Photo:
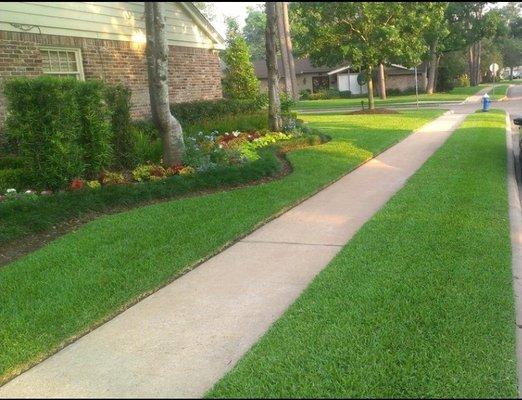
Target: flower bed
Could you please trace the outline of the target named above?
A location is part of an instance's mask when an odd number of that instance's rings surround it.
[[[106,186],[129,184],[137,184],[148,182],[160,181],[176,175],[183,176],[191,176],[211,170],[222,170],[232,166],[240,167],[260,159],[259,149],[263,148],[281,141],[286,141],[303,135],[301,131],[295,130],[291,133],[261,131],[241,132],[237,131],[220,133],[215,130],[209,134],[201,132],[186,137],[186,156],[183,164],[169,167],[154,163],[140,164],[132,170],[116,171],[102,171],[96,180],[85,180],[79,177],[71,180],[68,186],[69,191],[97,190]],[[48,195],[53,193],[49,190],[35,191],[30,188],[24,188],[19,192],[14,188],[8,188],[4,195],[0,195],[0,201],[20,198],[27,195]]]

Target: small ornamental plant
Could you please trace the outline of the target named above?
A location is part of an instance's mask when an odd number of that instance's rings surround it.
[[[124,184],[126,181],[124,176],[122,173],[114,172],[102,172],[99,179],[100,183],[104,185]]]
[[[86,183],[87,187],[89,187],[91,189],[99,189],[101,186],[100,182],[97,180],[91,180]]]
[[[72,180],[69,186],[70,190],[76,191],[74,190],[79,190],[83,189],[85,184],[84,180],[80,179],[81,178],[77,178]]]
[[[179,171],[179,175],[184,176],[190,176],[195,174],[195,170],[193,167],[187,166],[185,167],[184,167]]]

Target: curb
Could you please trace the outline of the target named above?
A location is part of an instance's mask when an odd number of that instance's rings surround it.
[[[518,132],[512,134],[510,114],[506,112],[506,135],[507,159],[507,169],[508,187],[509,209],[510,230],[512,255],[513,290],[514,294],[516,315],[516,348],[517,370],[517,381],[519,384],[519,397],[522,397],[522,391],[520,385],[522,381],[522,209],[520,201],[520,195],[516,177],[515,160],[515,154],[519,154],[513,146],[513,139],[518,137]]]

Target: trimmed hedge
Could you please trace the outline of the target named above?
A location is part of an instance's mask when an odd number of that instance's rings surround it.
[[[113,165],[120,168],[131,168],[135,164],[134,149],[135,144],[131,132],[131,119],[130,115],[131,101],[131,90],[122,84],[107,87],[106,94],[107,103],[110,113],[112,136],[112,147],[114,152]]]
[[[102,171],[110,167],[113,160],[113,135],[117,132],[119,142],[130,139],[130,117],[127,110],[130,93],[120,86],[112,91],[101,81],[80,82],[72,78],[62,78],[47,76],[42,76],[34,79],[24,77],[12,79],[5,82],[4,91],[7,101],[7,135],[10,142],[16,144],[16,152],[27,160],[26,164],[31,173],[31,183],[34,188],[47,189],[58,189],[66,187],[75,178],[81,177],[93,180]],[[132,156],[132,142],[130,151],[123,145],[115,148],[119,157],[126,155]],[[107,102],[111,105],[111,114]]]
[[[248,100],[226,99],[210,100],[179,103],[171,104],[171,111],[181,124],[186,124],[190,125],[221,118],[228,115],[251,114],[266,108],[267,104],[267,99],[266,95],[261,95],[256,98]]]
[[[82,149],[77,144],[81,134],[81,124],[80,111],[76,100],[78,82],[73,79],[59,79],[52,77],[43,76],[35,79],[17,78],[6,81],[4,90],[7,100],[7,131],[10,138],[18,144],[21,155],[29,159],[31,170],[35,185],[44,188],[60,188],[66,186],[72,178],[80,176],[84,170]]]

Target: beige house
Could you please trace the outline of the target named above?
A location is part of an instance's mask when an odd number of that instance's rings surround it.
[[[1,2],[0,7],[0,82],[15,76],[31,76],[46,75],[73,76],[79,79],[100,79],[110,82],[123,82],[132,89],[133,117],[147,116],[149,112],[149,101],[145,52],[144,2]],[[169,83],[172,102],[222,98],[218,50],[224,49],[224,40],[191,2],[166,2],[165,7],[170,51],[169,64]],[[0,124],[4,117],[4,99],[0,93]]]
[[[321,66],[314,66],[308,58],[296,58],[295,62],[296,78],[298,86],[298,92],[306,90],[312,93],[322,90],[333,89],[341,91],[349,91],[354,95],[367,93],[367,85],[358,85],[357,78],[361,69],[355,69],[346,64],[333,67]],[[386,88],[389,90],[401,90],[399,91],[411,90],[415,88],[415,71],[396,64],[391,64],[385,68],[385,74]],[[260,81],[262,90],[266,90],[267,86],[267,69],[265,60],[258,60],[253,62],[255,72],[257,77]],[[424,66],[420,66],[417,71],[417,79],[420,91],[425,90],[426,84],[425,79],[426,75]],[[278,69],[280,78],[285,77],[280,59],[278,59]],[[280,85],[283,90],[284,87],[284,79],[280,79]]]

